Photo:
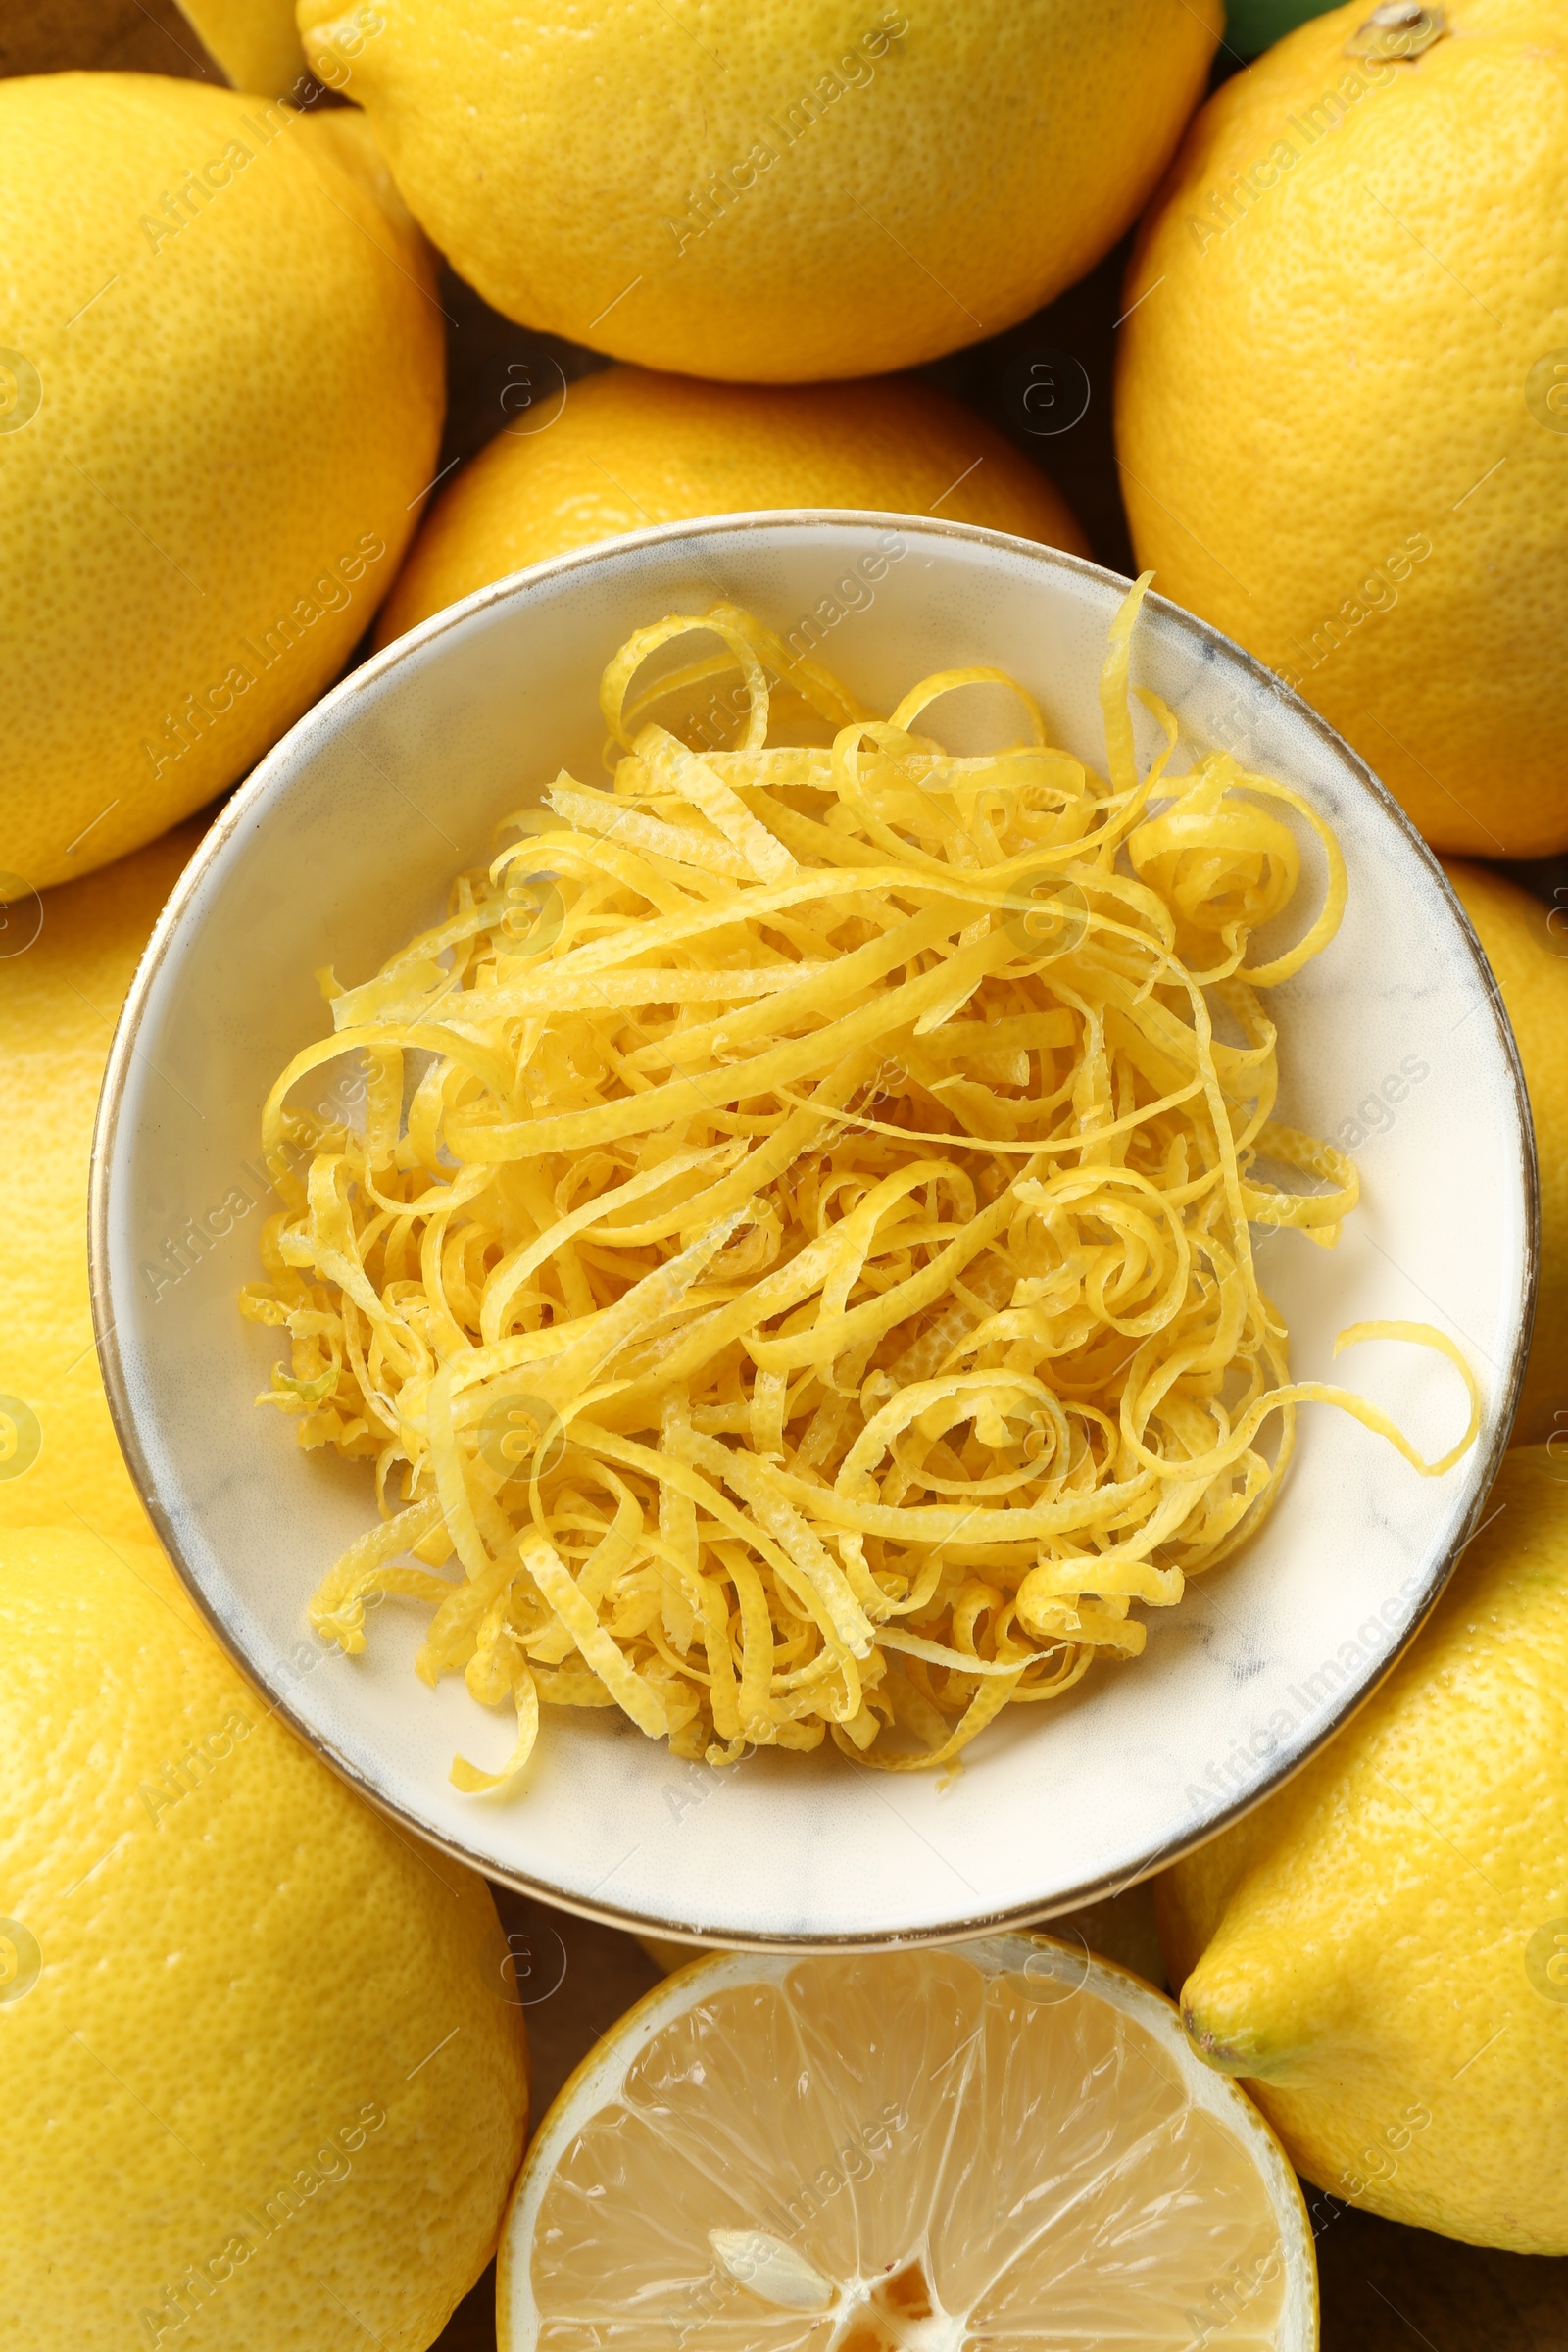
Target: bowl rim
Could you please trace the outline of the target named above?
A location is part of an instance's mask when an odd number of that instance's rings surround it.
[[[958,1942],[1029,1928],[1126,1890],[1230,1829],[1314,1760],[1395,1671],[1443,1595],[1460,1556],[1476,1535],[1510,1440],[1535,1321],[1540,1266],[1540,1178],[1534,1124],[1516,1039],[1478,936],[1436,853],[1378,774],[1298,690],[1223,631],[1151,589],[1146,603],[1199,651],[1221,647],[1256,696],[1274,701],[1303,724],[1418,855],[1447,900],[1483,987],[1511,1084],[1525,1149],[1521,1164],[1525,1209],[1523,1308],[1516,1343],[1498,1388],[1501,1404],[1474,1502],[1455,1538],[1429,1564],[1427,1579],[1380,1670],[1325,1715],[1303,1746],[1251,1791],[1225,1804],[1191,1835],[1179,1834],[1132,1870],[1103,1874],[1044,1904],[1025,1902],[934,1926],[811,1936],[692,1926],[572,1893],[464,1846],[405,1810],[263,1678],[224,1626],[181,1552],[141,1446],[117,1330],[109,1278],[110,1191],[124,1092],[153,983],[177,950],[182,918],[211,865],[258,808],[281,796],[304,730],[329,732],[347,721],[361,694],[415,655],[493,607],[524,597],[534,587],[650,548],[791,528],[894,528],[1007,553],[1125,593],[1132,580],[1089,558],[984,526],[896,511],[791,507],[684,518],[576,547],[488,582],[368,656],[301,713],[229,794],[171,891],[142,954],[116,1024],[93,1126],[88,1215],[89,1293],[96,1349],[115,1435],[162,1546],[208,1629],[242,1675],[302,1743],[394,1825],[483,1877],[553,1908],[626,1932],[687,1941],[697,1948],[835,1952]]]

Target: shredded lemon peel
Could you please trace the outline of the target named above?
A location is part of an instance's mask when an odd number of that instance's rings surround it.
[[[607,667],[600,699],[616,757],[610,791],[562,775],[488,867],[457,878],[446,917],[352,989],[321,975],[334,1030],[291,1058],[265,1104],[262,1141],[283,1196],[241,1310],[291,1335],[266,1400],[295,1419],[300,1444],[373,1461],[383,1516],[321,1582],[310,1622],[350,1654],[364,1650],[366,1602],[393,1594],[432,1608],[416,1668],[516,1711],[514,1752],[497,1772],[455,1759],[453,1783],[472,1794],[511,1788],[536,1746],[542,1706],[615,1707],[681,1756],[729,1764],[754,1746],[840,1749],[885,1771],[948,1766],[1004,1707],[1061,1696],[1098,1658],[1136,1658],[1147,1635],[1131,1604],[1164,1608],[1259,1527],[1281,1489],[1300,1402],[1333,1402],[1436,1477],[1475,1442],[1482,1398],[1461,1350],[1428,1324],[1364,1322],[1339,1336],[1434,1348],[1459,1371],[1471,1408],[1463,1437],[1430,1463],[1378,1407],[1349,1390],[1290,1377],[1284,1322],[1257,1283],[1250,1227],[1290,1227],[1330,1248],[1359,1196],[1350,1159],[1275,1119],[1276,1032],[1261,1000],[1333,939],[1348,892],[1339,844],[1303,796],[1214,750],[1167,780],[1179,729],[1158,697],[1138,690],[1163,743],[1140,777],[1127,673],[1146,574],[1117,611],[1102,678],[1106,778],[1051,745],[1039,706],[1005,673],[976,665],[924,678],[882,719],[737,607],[670,616],[632,637]],[[914,724],[943,695],[1005,687],[1028,718],[1023,738],[986,755],[954,755]],[[652,713],[739,669],[739,741],[698,752]],[[367,1076],[363,1123],[326,1125],[288,1106],[303,1077],[354,1054]],[[1303,828],[1327,875],[1322,906],[1291,947],[1246,958],[1299,892]],[[631,692],[649,659],[696,634],[723,645]]]

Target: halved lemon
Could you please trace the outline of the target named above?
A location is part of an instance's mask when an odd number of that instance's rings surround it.
[[[1187,2045],[1174,2005],[1134,1977],[1046,1936],[1014,1935],[948,1949],[824,1957],[726,1952],[679,1970],[627,2014],[566,2083],[536,2136],[504,2224],[498,2278],[499,2352],[1009,2352],[1124,2346],[1144,2352],[1311,2352],[1317,2341],[1317,2288],[1310,2231],[1298,2181],[1266,2125],[1236,2084],[1205,2068]]]

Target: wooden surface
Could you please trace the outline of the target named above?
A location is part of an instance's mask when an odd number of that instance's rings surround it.
[[[107,70],[160,74],[221,81],[222,76],[172,0],[0,0],[0,76],[74,70]]]
[[[1568,2260],[1543,2260],[1469,2247],[1359,2213],[1314,2191],[1310,2194],[1322,2287],[1325,2352],[1568,2352]],[[1125,573],[1133,564],[1111,444],[1110,364],[1124,255],[1120,248],[1089,277],[1033,319],[920,371],[988,416],[1054,479],[1080,517],[1100,561]],[[506,1926],[527,1936],[532,1974],[526,1984],[536,2121],[598,2035],[657,1980],[657,1969],[634,1939],[496,1890]],[[172,0],[0,0],[0,75],[90,68],[221,78]],[[502,393],[516,369],[554,359],[570,378],[603,364],[595,355],[506,321],[449,272],[443,297],[449,315],[450,408],[442,461],[471,455],[503,423]],[[1081,418],[1059,435],[1038,435],[1023,399],[1033,368],[1089,393]],[[494,2352],[493,2274],[487,2272],[440,2338],[440,2352]],[[1547,901],[1568,875],[1565,859],[1513,870]]]

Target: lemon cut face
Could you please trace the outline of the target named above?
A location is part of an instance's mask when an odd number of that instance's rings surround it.
[[[1220,2338],[1229,2352],[1304,2352],[1318,2342],[1315,2268],[1301,2193],[1271,2133],[1243,2094],[1192,2057],[1172,2005],[1134,1978],[1044,1937],[1008,1936],[948,1950],[834,1957],[730,1954],[685,1968],[635,2008],[562,2091],[520,2176],[503,2234],[497,2289],[501,2352],[580,2352],[688,2345],[723,2352],[1059,2352],[1124,2342],[1152,2352]]]

